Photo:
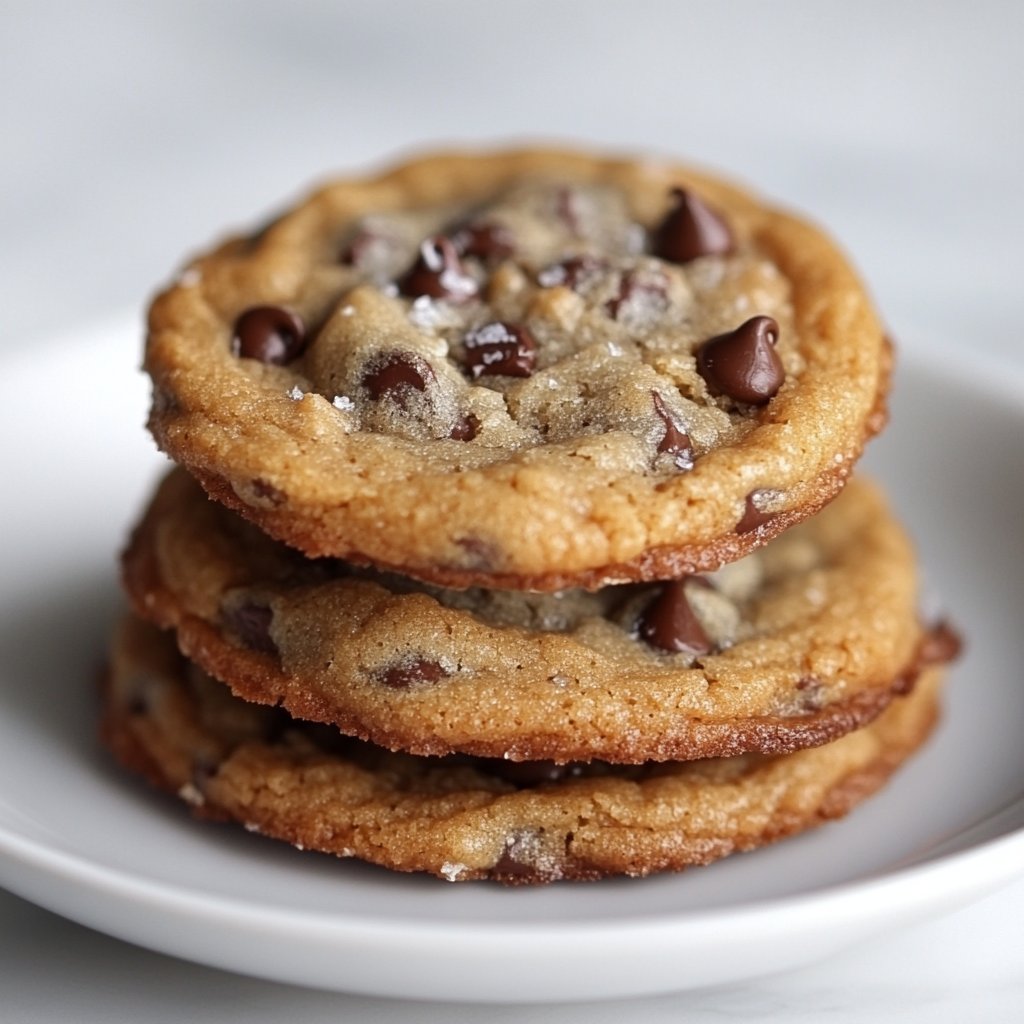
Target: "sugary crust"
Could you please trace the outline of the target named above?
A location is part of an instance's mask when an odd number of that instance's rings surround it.
[[[928,735],[936,719],[940,669],[925,670],[913,695],[896,702],[870,725],[828,745],[777,757],[750,756],[632,769],[610,769],[606,774],[518,788],[474,764],[428,761],[379,751],[369,761],[331,752],[286,729],[270,737],[263,721],[210,680],[189,682],[185,663],[176,660],[170,639],[134,620],[124,623],[113,647],[102,729],[104,740],[124,766],[185,799],[197,815],[230,820],[306,849],[361,859],[396,870],[426,872],[453,881],[486,878],[517,884],[678,870],[769,843],[842,816],[880,787]]]
[[[566,631],[488,620],[486,594],[467,593],[459,606],[391,579],[313,565],[206,500],[183,472],[176,472],[165,481],[133,537],[124,559],[125,585],[139,615],[175,631],[182,651],[248,701],[282,705],[299,718],[330,723],[385,747],[423,754],[458,752],[520,760],[606,760],[622,763],[732,755],[748,751],[779,753],[827,742],[871,720],[917,676],[919,651],[927,638],[916,614],[916,570],[909,542],[872,485],[855,479],[836,502],[756,555],[763,579],[740,603],[745,630],[732,647],[696,659],[660,654],[629,635],[628,624],[586,620]],[[268,609],[270,651],[239,635],[225,609],[240,602]],[[398,687],[381,683],[391,666],[421,661],[447,667],[430,681],[408,680]],[[646,592],[628,591],[642,608]]]
[[[195,262],[180,282],[158,297],[151,310],[145,366],[154,379],[154,405],[149,424],[161,447],[195,474],[212,494],[281,539],[312,555],[331,555],[389,567],[442,584],[547,589],[674,576],[733,559],[834,497],[868,438],[881,425],[891,357],[878,321],[854,272],[825,235],[792,215],[765,206],[738,188],[670,164],[597,158],[559,151],[516,151],[485,154],[448,154],[417,159],[376,178],[338,182],[327,186],[252,240],[234,240]],[[537,447],[470,468],[447,466],[420,444],[385,434],[339,432],[330,403],[290,399],[275,368],[241,368],[226,344],[231,319],[254,302],[287,302],[309,286],[341,226],[367,211],[450,203],[472,204],[510,182],[531,174],[555,175],[574,182],[599,182],[623,187],[639,220],[652,224],[662,212],[668,189],[682,183],[719,209],[746,244],[775,263],[790,285],[796,348],[804,370],[757,414],[757,425],[738,442],[703,454],[691,471],[668,477],[648,473],[608,474],[598,460],[570,460]],[[779,519],[749,534],[735,532],[749,494],[760,489],[778,493]]]

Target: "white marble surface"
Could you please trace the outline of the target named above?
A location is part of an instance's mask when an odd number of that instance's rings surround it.
[[[0,13],[0,344],[13,349],[118,309],[137,308],[187,251],[233,225],[251,223],[318,176],[439,140],[474,143],[515,138],[568,139],[680,155],[726,170],[815,215],[844,240],[881,303],[895,334],[923,346],[933,337],[971,356],[1024,363],[1020,243],[1024,233],[1024,60],[1024,5],[1014,2],[701,2],[457,2],[150,2],[37,3],[7,0]],[[494,1021],[733,1020],[1017,1021],[1024,1017],[1024,885],[1022,880],[971,906],[801,972],[720,990],[606,1005],[500,1008],[412,1005],[299,990],[196,967],[103,938],[0,892],[0,1020],[21,1024],[71,1020],[157,1024],[185,1019],[232,1021]]]

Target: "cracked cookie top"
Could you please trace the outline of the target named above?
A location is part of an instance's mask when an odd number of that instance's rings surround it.
[[[211,494],[303,552],[372,563],[446,585],[550,589],[677,576],[730,561],[823,505],[840,488],[866,437],[879,428],[888,376],[888,346],[856,278],[828,240],[800,220],[766,207],[732,187],[669,165],[532,151],[427,157],[375,178],[332,183],[252,236],[232,240],[193,262],[152,307],[145,365],[155,384],[150,426],[162,448],[196,475]]]

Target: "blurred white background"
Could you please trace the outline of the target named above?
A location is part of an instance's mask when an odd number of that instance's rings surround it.
[[[504,0],[380,0],[376,2],[183,0],[62,2],[3,1],[0,17],[0,347],[17,348],[133,309],[140,318],[147,298],[190,252],[230,229],[251,225],[321,177],[390,160],[410,148],[546,139],[679,157],[727,172],[826,224],[851,253],[904,346],[991,355],[1024,366],[1021,271],[1024,228],[1024,4],[1016,0],[773,0]],[[867,999],[874,1019],[964,1020],[969,1012],[1004,1021],[1024,1004],[1020,959],[1024,883],[960,913],[799,975],[689,999],[648,1001],[624,1014],[633,1019],[774,1019],[856,1020]],[[471,1012],[412,1009],[249,982],[139,952],[90,934],[0,892],[0,1020],[203,1020],[202,1007],[217,1004],[219,1020],[331,1020],[353,1012],[361,1019],[474,1020]],[[556,1012],[559,1021],[625,1019],[612,1008]],[[69,964],[74,1003],[50,979]],[[544,1020],[542,1011],[521,1010],[515,1020]],[[68,963],[46,959],[66,946]]]
[[[250,224],[325,174],[388,159],[403,150],[437,144],[552,139],[679,156],[728,172],[826,223],[851,251],[896,332],[1003,345],[1020,312],[1019,240],[1024,234],[1024,76],[1021,69],[1024,5],[1015,1],[758,0],[520,0],[498,4],[458,0],[350,2],[295,0],[52,3],[6,0],[0,12],[0,287],[4,341],[12,344],[141,303],[188,252],[231,227]]]

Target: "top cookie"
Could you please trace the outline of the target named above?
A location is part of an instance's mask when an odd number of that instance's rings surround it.
[[[440,584],[544,590],[681,576],[730,562],[821,507],[839,491],[866,439],[883,425],[889,347],[855,273],[820,231],[727,185],[676,166],[548,151],[424,157],[376,178],[333,182],[253,236],[232,240],[193,262],[152,306],[145,364],[155,383],[150,426],[161,447],[192,471],[212,495],[303,552],[375,564]]]

